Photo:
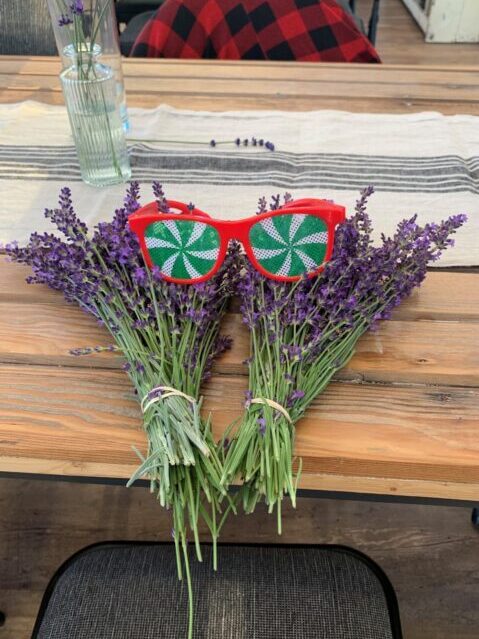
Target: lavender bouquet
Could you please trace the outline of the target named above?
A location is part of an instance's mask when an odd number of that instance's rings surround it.
[[[190,636],[192,632],[192,601],[187,549],[188,529],[192,531],[199,560],[201,552],[198,536],[198,521],[201,516],[210,528],[215,548],[223,515],[221,503],[227,490],[221,485],[222,465],[210,428],[210,420],[201,417],[200,384],[209,376],[213,359],[230,346],[230,339],[219,335],[219,324],[232,290],[237,272],[236,250],[230,252],[220,272],[207,283],[186,287],[164,282],[157,268],[145,269],[137,239],[127,225],[128,215],[139,209],[139,188],[135,182],[128,191],[123,208],[118,209],[110,222],[98,224],[91,237],[86,226],[74,213],[69,188],[62,189],[58,209],[44,211],[62,236],[33,233],[26,247],[8,246],[7,253],[12,260],[30,265],[33,271],[27,282],[44,284],[63,293],[67,301],[78,305],[97,319],[111,334],[115,344],[107,350],[118,351],[125,359],[124,367],[133,383],[143,414],[144,425],[148,438],[148,452],[146,457],[137,452],[142,462],[129,483],[146,474],[150,478],[151,488],[162,505],[172,510],[173,532],[180,579],[185,568],[190,596]],[[161,211],[167,207],[162,187],[156,183],[153,189]],[[78,349],[75,354],[98,352],[100,348]],[[226,497],[227,509],[233,503]]]
[[[295,473],[293,469],[293,454],[295,426],[314,398],[324,390],[336,372],[347,364],[353,354],[358,339],[381,320],[389,318],[392,310],[424,279],[428,264],[438,259],[443,250],[454,244],[450,237],[467,219],[462,215],[453,216],[440,224],[417,225],[416,217],[400,222],[393,238],[383,237],[381,246],[373,247],[371,222],[366,212],[366,203],[373,190],[369,188],[363,191],[355,209],[355,214],[337,229],[332,259],[318,277],[285,284],[266,279],[244,261],[243,273],[238,285],[243,320],[250,332],[249,385],[245,405],[246,411],[228,448],[222,481],[227,486],[239,475],[243,481],[242,498],[246,512],[252,512],[257,502],[264,498],[271,512],[277,507],[278,528],[281,533],[281,500],[287,493],[295,505],[297,484],[301,469],[300,459]],[[271,208],[280,208],[280,196],[273,198]],[[265,202],[262,198],[259,213],[264,210]]]

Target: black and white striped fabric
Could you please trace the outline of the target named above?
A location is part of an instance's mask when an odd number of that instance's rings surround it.
[[[479,118],[472,116],[445,116],[435,113],[403,115],[359,114],[331,111],[296,113],[261,111],[217,113],[182,111],[163,106],[153,110],[129,109],[132,128],[130,146],[133,177],[148,185],[154,180],[161,180],[170,198],[194,203],[216,217],[231,219],[247,216],[254,212],[259,196],[288,191],[295,197],[325,197],[351,209],[360,189],[372,183],[377,190],[369,205],[376,232],[392,233],[399,219],[417,213],[420,221],[439,221],[450,214],[469,213],[469,224],[458,234],[456,249],[445,254],[439,265],[478,265],[479,259]],[[20,104],[0,106],[0,185],[2,189],[3,214],[0,218],[0,241],[25,241],[32,230],[48,228],[42,214],[44,206],[54,206],[59,188],[65,184],[71,186],[79,212],[91,225],[108,217],[121,202],[124,186],[96,190],[82,182],[64,108],[25,102]],[[274,152],[249,146],[221,145],[212,148],[207,145],[213,137],[217,142],[252,136],[269,140],[277,147]],[[145,188],[145,203],[150,195]]]

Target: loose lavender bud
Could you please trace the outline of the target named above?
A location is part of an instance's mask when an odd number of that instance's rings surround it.
[[[93,353],[94,351],[95,350],[90,347],[86,347],[84,348],[80,348],[70,349],[69,353],[73,356],[78,357],[78,356],[89,355]]]
[[[211,139],[210,142],[210,146],[212,147],[216,147],[216,141],[213,139]]]
[[[272,143],[268,141],[266,141],[265,146],[268,150],[273,151],[275,150],[275,145]]]
[[[267,212],[267,201],[265,197],[261,197],[258,201],[258,208],[257,213],[258,215],[263,213]]]

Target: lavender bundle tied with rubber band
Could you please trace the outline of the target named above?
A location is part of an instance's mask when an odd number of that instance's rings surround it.
[[[281,533],[281,504],[284,496],[289,494],[294,506],[301,467],[301,459],[295,466],[294,457],[295,424],[304,414],[310,404],[327,386],[337,371],[346,365],[353,355],[357,341],[368,330],[373,330],[381,320],[388,319],[393,309],[424,279],[428,263],[436,261],[443,250],[454,244],[450,237],[465,221],[465,215],[453,216],[439,225],[434,224],[418,225],[415,217],[401,222],[392,238],[383,237],[378,247],[372,244],[372,224],[366,212],[366,202],[374,189],[368,188],[363,191],[353,215],[337,228],[332,257],[318,277],[302,279],[294,283],[279,283],[263,276],[245,259],[238,286],[243,320],[250,331],[249,390],[246,395],[245,412],[230,442],[228,432],[227,450],[222,481],[226,487],[238,478],[242,481],[241,495],[245,512],[252,512],[259,501],[264,499],[270,512],[277,509],[278,529]],[[273,200],[270,208],[281,208],[278,195]],[[260,202],[260,213],[266,209],[264,197]]]
[[[165,282],[156,268],[145,268],[136,236],[129,229],[127,217],[140,207],[138,184],[131,184],[123,208],[116,211],[112,221],[99,223],[91,236],[86,226],[74,213],[69,189],[62,189],[58,208],[44,212],[55,226],[60,235],[33,233],[26,247],[7,246],[7,255],[15,261],[29,264],[34,272],[27,281],[43,284],[62,292],[67,301],[78,305],[97,319],[112,335],[116,345],[106,348],[125,357],[124,369],[132,382],[143,409],[143,423],[149,447],[145,457],[139,453],[141,464],[129,482],[146,475],[161,504],[172,511],[174,538],[179,576],[186,574],[190,596],[189,637],[193,631],[193,606],[187,548],[188,535],[191,530],[199,560],[201,556],[197,523],[201,517],[210,528],[214,545],[214,561],[216,565],[216,543],[225,509],[231,508],[231,501],[221,483],[222,465],[211,431],[210,419],[201,416],[200,384],[209,377],[212,361],[230,345],[230,339],[219,334],[219,325],[234,286],[237,270],[237,257],[233,250],[229,252],[221,270],[207,283],[186,287]],[[153,188],[160,206],[164,205],[164,193],[157,183]],[[94,353],[106,349],[78,348],[74,354]]]

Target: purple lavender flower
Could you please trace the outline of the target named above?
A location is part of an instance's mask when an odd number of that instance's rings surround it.
[[[84,12],[84,6],[82,0],[73,0],[75,1],[71,3],[70,8],[73,14],[76,15],[82,15]]]
[[[156,399],[162,396],[163,391],[159,388],[155,388],[149,392],[147,396],[148,398],[148,400]]]
[[[61,27],[69,25],[73,23],[73,21],[71,17],[66,14],[61,14],[59,18],[58,19],[58,25]]]
[[[362,192],[351,217],[337,229],[332,259],[326,265],[321,275],[315,278],[304,278],[293,285],[276,282],[260,275],[245,258],[242,262],[243,271],[237,287],[240,298],[243,321],[256,335],[255,340],[264,359],[269,351],[272,370],[268,373],[274,378],[276,371],[281,371],[280,391],[273,393],[274,400],[301,413],[305,405],[303,391],[299,390],[304,382],[304,375],[308,379],[324,379],[319,373],[323,366],[327,366],[331,376],[337,368],[343,366],[347,361],[355,342],[346,350],[328,360],[329,351],[354,334],[356,342],[362,333],[389,317],[392,311],[425,277],[428,264],[437,260],[443,251],[452,245],[451,235],[465,222],[465,215],[456,215],[439,224],[418,225],[415,217],[400,223],[394,236],[390,238],[383,237],[380,245],[373,245],[371,220],[366,212],[366,203],[374,188],[368,187]],[[255,395],[263,397],[262,385],[267,381],[254,377],[261,367],[252,365],[250,372],[251,388]],[[272,195],[269,208],[277,211],[282,205],[280,194]],[[259,213],[266,210],[266,198],[259,200]],[[283,200],[286,204],[292,198],[287,193]],[[296,377],[301,370],[302,380]]]
[[[138,267],[134,269],[132,276],[133,281],[138,285],[136,286],[145,287],[148,281],[148,278],[146,270],[144,267]]]
[[[303,391],[299,389],[295,389],[289,396],[287,400],[287,407],[289,408],[293,406],[297,400],[299,400],[303,399],[305,395],[304,391]]]
[[[181,286],[165,283],[157,266],[148,270],[144,264],[137,238],[128,227],[128,216],[139,208],[139,188],[137,183],[132,183],[127,192],[123,207],[117,209],[111,221],[99,223],[91,236],[86,226],[74,213],[70,189],[61,189],[58,208],[45,211],[46,215],[63,236],[33,233],[26,247],[19,247],[14,242],[5,249],[12,260],[29,264],[33,272],[27,280],[31,283],[42,283],[62,292],[68,301],[77,304],[92,315],[115,336],[137,334],[135,346],[131,354],[125,353],[128,361],[126,368],[142,373],[143,358],[151,359],[150,337],[144,337],[144,332],[157,327],[159,322],[165,322],[167,335],[183,335],[188,324],[195,324],[187,349],[178,341],[186,378],[196,379],[196,384],[209,376],[214,359],[231,346],[231,337],[218,335],[218,319],[225,310],[227,299],[235,289],[240,270],[237,262],[239,246],[232,245],[218,274],[208,282],[194,286]],[[156,197],[166,202],[166,197],[160,184],[154,184]],[[137,349],[142,350],[141,357],[134,356]],[[123,341],[119,345],[122,351]]]
[[[157,203],[159,211],[165,213],[169,213],[170,211],[164,191],[162,186],[158,181],[154,181],[152,185],[153,190]]]
[[[259,427],[258,430],[261,436],[264,437],[266,433],[266,429],[267,423],[265,418],[263,415],[257,419],[257,423]]]
[[[258,205],[257,214],[259,215],[267,212],[267,201],[265,197],[261,197],[258,201]]]

